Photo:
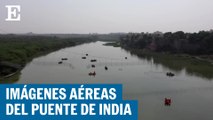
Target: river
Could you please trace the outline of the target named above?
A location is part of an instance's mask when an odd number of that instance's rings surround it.
[[[189,69],[183,66],[173,63],[172,67],[166,63],[171,64],[172,61],[162,62],[153,58],[147,58],[139,57],[119,47],[103,46],[104,42],[96,42],[62,49],[44,56],[39,57],[34,59],[29,63],[26,66],[21,72],[20,78],[17,82],[18,84],[33,83],[43,84],[44,83],[77,83],[81,84],[98,83],[118,83],[123,84],[123,99],[138,100],[139,102],[139,108],[138,112],[140,120],[213,120],[213,79],[212,75],[213,69],[213,65],[202,66],[197,68]],[[172,102],[171,106],[164,106],[164,98],[171,98]],[[166,72],[172,72],[176,75],[172,77],[166,76]],[[61,64],[57,64],[64,57],[69,58]],[[88,73],[96,71],[96,76],[89,76]],[[97,59],[97,62],[93,63],[90,62],[91,59]],[[106,65],[109,70],[104,70]],[[94,63],[95,68],[90,67]],[[85,55],[87,59],[82,59]]]

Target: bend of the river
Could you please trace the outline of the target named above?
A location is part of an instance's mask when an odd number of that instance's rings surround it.
[[[213,78],[209,77],[201,76],[194,74],[189,74],[186,69],[174,70],[160,63],[156,64],[152,59],[144,59],[137,56],[133,55],[119,47],[103,46],[104,42],[96,42],[67,48],[36,58],[31,62],[21,71],[21,75],[19,81],[16,82],[20,84],[31,83],[37,83],[41,84],[50,83],[76,83],[80,84],[101,83],[105,83],[109,84],[118,83],[123,85],[123,99],[138,100],[139,102],[139,108],[138,112],[140,120],[213,120]],[[164,106],[164,97],[172,98],[172,106]],[[176,74],[174,77],[169,77],[165,75],[170,71]],[[96,76],[89,76],[88,73],[96,71]],[[69,58],[61,64],[57,63],[61,61],[61,58]],[[97,62],[91,63],[90,59],[97,59]],[[90,65],[95,64],[95,69]],[[104,70],[106,65],[109,70]],[[213,70],[213,65],[208,69]],[[85,55],[86,59],[82,59]]]

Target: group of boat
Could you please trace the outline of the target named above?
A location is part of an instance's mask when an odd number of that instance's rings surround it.
[[[61,58],[61,61],[58,62],[58,64],[62,64],[64,60],[65,61],[69,59],[67,58]],[[89,72],[88,75],[91,76],[95,76],[96,74],[95,70],[94,72]],[[97,62],[97,59],[91,59],[90,62]],[[85,54],[85,56],[82,57],[82,59],[87,59],[87,57],[85,57],[89,55],[87,54]],[[96,67],[95,64],[92,64],[91,67],[94,68]],[[108,70],[108,67],[106,66],[103,68],[106,70]],[[127,57],[124,58],[127,59]]]
[[[167,106],[171,106],[172,101],[171,98],[165,98],[164,101],[164,105]],[[175,74],[171,72],[167,72],[166,75],[169,77],[174,77],[175,75]],[[88,75],[91,76],[96,76],[96,72],[94,70],[93,72],[89,72]],[[61,58],[61,61],[58,62],[58,64],[62,64],[64,60],[65,61],[69,59],[67,58]],[[91,59],[90,62],[97,62],[97,59]],[[87,55],[82,57],[82,59],[86,59],[87,57],[86,56],[88,56],[88,54],[84,54]],[[95,64],[92,64],[91,67],[94,68],[96,67]],[[104,68],[107,72],[108,68],[106,65]],[[124,58],[127,59],[127,57]]]
[[[86,59],[86,57],[87,56],[88,56],[88,54],[84,54],[87,55],[85,56],[82,57],[82,59]]]
[[[67,58],[61,58],[61,61],[58,62],[58,64],[62,64],[64,60],[65,61],[69,59]]]

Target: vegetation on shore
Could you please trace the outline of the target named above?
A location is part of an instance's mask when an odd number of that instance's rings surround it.
[[[93,39],[88,37],[89,38],[80,38],[82,37],[76,38],[60,38],[56,37],[40,36],[34,36],[16,35],[0,35],[0,79],[3,79],[12,73],[18,72],[27,62],[31,61],[34,57],[51,52],[57,50],[61,48],[78,45],[79,44],[93,41]]]
[[[199,55],[212,55],[213,53],[213,32],[211,31],[201,31],[197,33],[185,33],[181,31],[180,31],[173,33],[169,32],[165,33],[158,32],[152,33],[130,33],[126,35],[127,36],[121,38],[121,45],[126,48],[143,49],[148,49],[152,51],[158,52],[162,52],[182,54]]]
[[[210,62],[213,63],[213,32],[211,31],[201,31],[197,33],[185,33],[181,31],[180,31],[173,33],[169,32],[165,33],[158,32],[152,33],[130,33],[126,35],[127,36],[121,38],[121,45],[123,48],[130,49],[138,49],[147,50],[160,53],[176,54],[181,55],[189,55],[194,58],[197,59]]]
[[[112,42],[121,40],[120,39],[120,37],[122,37],[126,35],[126,33],[111,33],[109,34],[93,34],[92,36],[96,39],[100,41],[104,41],[107,42],[111,41]]]
[[[102,45],[108,46],[119,47],[120,47],[120,42],[109,42]]]
[[[190,74],[195,74],[201,77],[207,78],[208,79],[212,79],[213,77],[213,32],[211,31],[201,31],[197,33],[185,33],[181,31],[173,33],[169,32],[165,33],[164,34],[160,32],[150,33],[130,33],[126,35],[127,36],[121,38],[121,47],[122,47],[131,53],[131,54],[136,55],[144,59],[151,60],[156,64],[160,64],[168,68],[177,72],[183,70]]]

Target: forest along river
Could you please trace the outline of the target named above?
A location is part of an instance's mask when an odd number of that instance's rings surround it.
[[[211,72],[213,71],[213,66],[210,65],[207,72],[203,69],[203,73],[195,72],[189,72],[185,69],[173,69],[165,64],[161,64],[160,62],[156,63],[153,58],[146,59],[137,57],[136,55],[132,55],[127,51],[119,47],[106,46],[102,45],[106,42],[94,42],[96,43],[91,43],[63,49],[35,59],[24,68],[21,72],[20,80],[16,83],[22,84],[29,83],[77,83],[81,84],[94,83],[118,83],[123,84],[123,98],[133,100],[135,99],[139,101],[139,109],[138,111],[140,120],[206,120],[213,120],[213,116],[212,112],[213,108],[213,80]],[[172,106],[164,106],[164,98],[172,98]],[[169,77],[165,74],[170,71],[176,75],[173,77]],[[96,76],[89,76],[88,73],[96,71]],[[62,64],[58,64],[61,60],[61,58],[68,58],[68,60],[64,60]],[[91,63],[90,59],[97,59],[97,62]],[[95,69],[90,65],[95,64]],[[106,65],[109,70],[104,70]],[[82,59],[82,57],[86,57],[86,59]],[[199,69],[201,69],[206,67],[200,67]]]

